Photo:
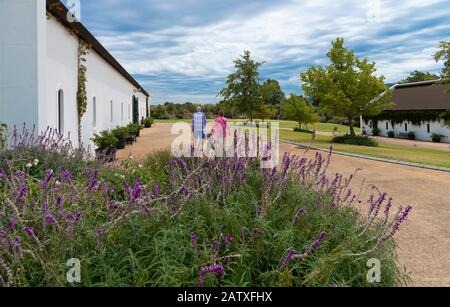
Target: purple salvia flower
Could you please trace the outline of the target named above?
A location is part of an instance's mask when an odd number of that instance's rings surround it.
[[[56,207],[57,209],[61,209],[62,207],[63,200],[62,196],[58,196],[56,203]]]
[[[58,223],[57,222],[55,218],[51,215],[47,215],[45,219],[47,223],[52,224],[50,225],[54,225]]]
[[[217,279],[221,278],[223,275],[225,270],[223,266],[215,264],[210,266],[204,267],[200,270],[199,277],[199,287],[204,287],[204,282],[206,275],[210,273],[214,274]]]
[[[281,263],[280,268],[283,269],[287,268],[290,262],[297,256],[297,251],[296,253],[295,249],[291,249],[288,254],[283,260]]]
[[[293,222],[296,223],[300,220],[300,216],[307,211],[306,210],[305,208],[300,208],[295,215],[293,219]]]
[[[30,227],[24,227],[23,230],[27,235],[33,238],[35,237],[34,230]]]
[[[393,198],[391,198],[393,197],[389,198],[388,203],[386,205],[384,212],[385,217],[384,222],[384,224],[387,224],[389,219],[390,211],[393,204]]]
[[[198,242],[199,238],[198,237],[195,233],[191,233],[191,238],[192,246],[195,251],[198,249]]]

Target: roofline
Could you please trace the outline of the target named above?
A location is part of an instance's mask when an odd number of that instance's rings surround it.
[[[46,0],[46,7],[47,11],[61,22],[82,40],[89,44],[91,48],[95,51],[106,61],[124,77],[135,86],[137,87],[138,91],[144,94],[147,98],[151,96],[149,94],[127,71],[106,49],[84,26],[80,21],[70,22],[67,19],[68,10],[66,6],[59,0]]]
[[[402,88],[409,87],[420,86],[433,85],[443,80],[437,80],[432,80],[415,82],[407,83],[398,83],[393,87],[396,88]]]

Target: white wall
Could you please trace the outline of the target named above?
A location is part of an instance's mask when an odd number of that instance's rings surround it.
[[[441,122],[425,122],[419,126],[406,121],[401,124],[395,124],[393,127],[390,121],[378,121],[379,136],[387,136],[389,131],[394,131],[397,138],[400,133],[414,132],[417,140],[432,141],[432,134],[439,134],[447,137],[442,139],[442,142],[450,143],[450,128],[446,127],[443,121]],[[364,121],[363,125],[368,133],[372,135],[372,129],[369,124]],[[430,132],[428,132],[428,123],[430,126]],[[407,126],[408,130],[406,131],[405,123]],[[386,129],[386,124],[388,125],[388,129]]]
[[[27,0],[0,0],[0,121],[5,123],[11,128],[15,124],[20,126],[25,122],[30,127],[34,125],[38,128],[41,123],[38,118],[42,112],[42,102],[45,97],[45,90],[43,86],[45,69],[39,64],[45,57],[45,1]]]
[[[134,85],[130,82],[94,51],[90,50],[86,58],[87,74],[87,82],[86,86],[88,99],[87,111],[81,122],[82,141],[84,146],[92,145],[91,139],[95,133],[132,122],[132,98],[135,94],[139,99],[139,118],[145,115],[145,105],[146,97],[141,93],[137,93]],[[77,71],[78,37],[71,34],[56,19],[52,18],[47,21],[47,102],[47,111],[49,115],[48,123],[54,127],[58,126],[57,105],[57,94],[59,89],[64,89],[64,134],[70,133],[73,143],[77,145],[77,105],[76,101],[77,79]],[[94,96],[96,101],[96,118],[94,127],[94,109],[93,104]],[[121,103],[124,103],[124,119],[121,118]],[[111,100],[113,104],[113,118],[111,121]]]

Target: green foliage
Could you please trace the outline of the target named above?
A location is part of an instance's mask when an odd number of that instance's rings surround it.
[[[164,103],[166,104],[154,106],[151,110],[151,117],[155,119],[163,120],[186,119],[192,119],[192,116],[196,111],[197,106],[201,106],[203,111],[208,118],[214,118],[218,113],[221,108],[219,105],[207,104],[202,105],[189,103],[177,104],[169,102]]]
[[[278,81],[269,79],[264,82],[261,86],[261,94],[264,104],[274,106],[279,106],[286,100],[286,96],[282,90]]]
[[[349,135],[338,136],[334,137],[331,141],[332,143],[341,144],[356,145],[361,146],[376,147],[379,145],[378,144],[374,139],[367,136],[356,136],[358,135],[353,136],[348,134]]]
[[[439,51],[435,54],[435,58],[436,62],[443,61],[444,61],[444,66],[442,72],[442,80],[443,78],[445,83],[450,81],[450,42],[442,41],[439,46]],[[450,88],[449,91],[450,93]]]
[[[153,127],[152,126],[154,122],[154,119],[150,117],[147,118],[143,120],[143,125],[147,128]]]
[[[234,61],[236,71],[228,76],[225,87],[220,91],[219,95],[224,98],[224,100],[236,107],[237,111],[248,116],[252,122],[255,117],[255,113],[263,103],[259,81],[259,69],[263,63],[254,61],[251,57],[250,51],[245,51],[244,54]]]
[[[395,132],[393,131],[388,131],[387,135],[388,135],[389,138],[395,138]]]
[[[435,143],[440,143],[442,139],[442,138],[446,137],[445,135],[437,134],[432,134],[432,141]]]
[[[277,112],[277,111],[276,107],[269,105],[268,105],[263,104],[259,106],[255,113],[255,117],[264,121],[264,120],[273,118]]]
[[[103,150],[111,148],[115,148],[117,145],[118,141],[117,137],[111,132],[106,130],[99,133],[100,134],[95,134],[93,138],[91,139],[97,147],[98,150]]]
[[[355,136],[353,119],[361,115],[375,115],[379,113],[383,110],[394,105],[389,101],[391,93],[384,84],[384,77],[377,77],[375,74],[376,70],[375,63],[370,63],[367,59],[361,60],[355,56],[354,51],[350,51],[344,47],[344,38],[338,38],[333,44],[332,48],[327,55],[331,62],[330,66],[322,67],[312,67],[301,74],[302,87],[306,95],[319,102],[320,107],[329,111],[334,115],[348,118],[351,134]],[[377,99],[383,92],[384,94],[382,99]]]
[[[304,124],[307,129],[309,123],[310,124],[317,123],[320,119],[313,106],[308,104],[306,100],[302,97],[291,93],[290,99],[289,97],[282,105],[282,111],[284,116],[289,119],[295,121],[299,123],[300,130]]]
[[[427,122],[442,121],[450,121],[450,110],[443,112],[439,110],[409,110],[405,111],[401,110],[397,110],[395,111],[385,111],[375,116],[370,116],[366,117],[365,116],[366,120],[379,121],[390,121],[393,127],[396,124],[401,124],[406,121],[406,122],[410,122],[414,125],[421,125]]]
[[[416,136],[414,132],[410,131],[407,135],[408,135],[408,139],[411,140],[415,140],[416,138]]]
[[[138,123],[130,123],[127,127],[127,129],[130,134],[137,135],[139,134],[140,130],[142,130],[142,126]]]
[[[423,81],[427,81],[438,80],[439,78],[439,76],[438,75],[427,72],[423,72],[416,70],[413,72],[411,72],[409,76],[399,82],[400,84],[418,82]]]
[[[0,152],[3,149],[7,140],[7,125],[3,123],[0,122]]]
[[[119,140],[121,139],[125,139],[129,134],[130,133],[127,127],[117,127],[111,131],[114,136]]]
[[[88,55],[90,47],[89,45],[80,39],[79,41],[78,58],[78,79],[77,100],[78,122],[78,140],[81,145],[81,120],[83,116],[87,110],[87,92],[86,88],[87,78],[86,74],[87,72],[87,67],[85,63],[86,61],[86,55]]]

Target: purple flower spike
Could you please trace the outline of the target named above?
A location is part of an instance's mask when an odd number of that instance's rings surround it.
[[[285,269],[289,264],[297,255],[295,249],[291,249],[288,254],[283,260],[280,266],[281,269]]]
[[[204,280],[207,274],[211,273],[214,274],[217,279],[221,278],[223,275],[225,270],[223,266],[215,264],[210,266],[204,267],[200,270],[199,277],[199,287],[204,287]]]
[[[27,227],[23,228],[23,230],[28,236],[33,237],[35,236],[34,231],[31,227]]]
[[[198,248],[198,240],[199,240],[198,236],[194,233],[192,233],[191,236],[192,245],[194,250],[197,250]]]

